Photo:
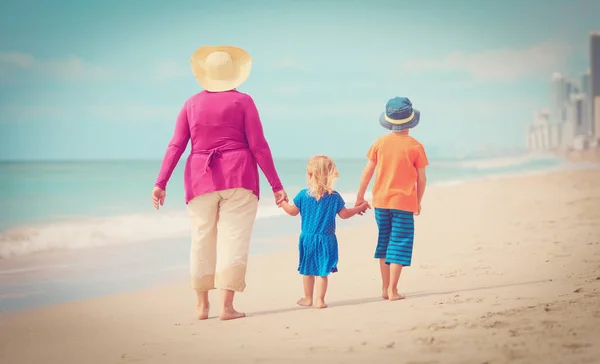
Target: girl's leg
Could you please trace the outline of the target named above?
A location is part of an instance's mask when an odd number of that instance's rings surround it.
[[[404,265],[391,263],[389,268],[390,274],[390,279],[388,293],[389,300],[392,301],[403,299],[406,297],[398,293],[398,284],[402,269]]]
[[[320,309],[328,307],[325,303],[325,297],[328,285],[328,279],[327,275],[322,277],[318,277],[316,287],[316,300],[315,307]]]
[[[392,222],[391,210],[387,209],[375,208],[375,216],[378,227],[378,240],[375,254],[375,258],[380,260],[380,268],[382,280],[382,299],[388,299],[388,291],[390,280],[390,269],[389,265],[385,264],[387,256],[389,243],[391,238]]]
[[[382,298],[387,300],[389,297],[388,292],[390,285],[390,265],[386,264],[386,260],[387,259],[383,258],[379,260],[380,264],[380,268],[382,280]]]
[[[304,275],[303,278],[304,293],[304,297],[300,299],[297,303],[298,305],[303,306],[312,306],[313,304],[313,296],[315,281],[315,276],[308,276]]]

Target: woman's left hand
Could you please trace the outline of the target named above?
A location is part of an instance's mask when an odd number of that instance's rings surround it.
[[[288,198],[287,193],[284,191],[286,190],[281,190],[277,192],[274,192],[275,201],[277,206],[278,206],[284,201],[289,201]]]

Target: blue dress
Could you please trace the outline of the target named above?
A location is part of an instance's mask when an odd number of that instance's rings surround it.
[[[337,192],[325,195],[319,200],[310,195],[308,189],[301,190],[293,201],[295,206],[299,209],[301,217],[301,233],[299,241],[299,265],[298,270],[300,274],[312,276],[327,276],[333,272],[337,272],[338,254],[338,242],[335,234],[336,228],[336,215],[344,208],[345,203],[341,195]]]

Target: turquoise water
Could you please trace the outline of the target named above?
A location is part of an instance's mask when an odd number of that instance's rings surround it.
[[[176,169],[167,190],[167,205],[158,212],[150,204],[150,194],[160,161],[131,161],[126,162],[98,162],[0,163],[0,198],[4,205],[0,212],[0,312],[5,312],[150,287],[158,283],[185,279],[189,260],[189,223],[184,204],[182,173],[183,163]],[[472,179],[528,173],[567,167],[562,161],[551,157],[518,156],[491,160],[432,160],[428,172],[428,185],[461,183]],[[255,254],[290,247],[291,240],[280,237],[299,234],[300,219],[286,216],[274,206],[269,187],[263,177],[262,182],[263,196],[254,230],[250,253]],[[365,160],[337,160],[340,176],[336,188],[351,205]],[[281,160],[276,162],[279,174],[288,192],[292,196],[305,186],[305,160]],[[354,219],[338,221],[338,226],[343,227],[372,219],[372,214]]]
[[[183,157],[169,184],[165,208],[159,211],[153,209],[150,202],[150,194],[161,161],[77,162],[0,162],[0,199],[5,206],[0,211],[0,258],[8,258],[51,250],[125,244],[149,240],[180,238],[190,234],[185,208],[183,192]],[[428,179],[430,183],[454,183],[488,176],[532,172],[559,166],[562,162],[558,159],[547,157],[519,156],[492,160],[430,161],[432,165],[428,169]],[[337,160],[340,177],[335,187],[350,202],[356,189],[365,160]],[[305,186],[305,160],[278,160],[276,166],[289,195],[293,195]],[[267,219],[282,215],[282,211],[274,206],[270,189],[265,179],[261,176],[262,195],[258,219]],[[273,231],[272,226],[267,234],[291,234],[284,231]],[[257,231],[258,236],[265,235],[266,231]]]

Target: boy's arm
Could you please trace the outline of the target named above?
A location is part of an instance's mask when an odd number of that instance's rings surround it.
[[[423,167],[417,169],[417,183],[416,187],[417,187],[418,208],[418,212],[416,215],[420,214],[421,206],[421,202],[425,191],[427,178],[426,177],[426,169],[427,168]]]
[[[344,207],[338,214],[339,217],[343,219],[348,219],[364,211],[368,208],[370,208],[370,206],[365,202],[362,203],[352,208],[348,208]]]
[[[298,208],[294,205],[289,204],[288,202],[284,200],[280,205],[280,206],[288,215],[293,216],[297,216],[299,213],[300,212]]]
[[[367,164],[364,169],[362,173],[358,190],[356,202],[356,206],[360,205],[364,200],[364,196],[375,171],[376,166],[376,162],[372,161],[373,160],[368,160]]]

